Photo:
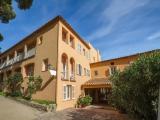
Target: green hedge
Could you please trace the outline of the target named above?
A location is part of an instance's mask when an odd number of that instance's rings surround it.
[[[36,102],[36,103],[48,105],[51,104],[55,104],[55,102],[53,101],[43,100],[33,99],[32,101]]]
[[[158,97],[160,82],[160,51],[158,51],[147,55],[143,55],[136,61],[128,67],[122,72],[118,71],[109,79],[111,79],[113,84],[112,93],[112,99],[111,103],[120,110],[125,111],[134,117],[140,120],[155,120],[157,119],[158,101]]]

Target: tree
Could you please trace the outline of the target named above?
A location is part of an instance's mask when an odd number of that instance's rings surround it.
[[[10,23],[8,22],[16,17],[16,14],[14,10],[13,9],[13,0],[0,0],[0,22],[3,23]],[[19,9],[24,10],[29,9],[31,6],[33,2],[33,0],[14,0],[17,2],[18,6]],[[3,37],[1,33],[0,36],[0,40],[3,40]]]
[[[130,66],[123,71],[123,72],[118,71],[111,77],[112,83],[113,81],[112,97],[112,101],[113,105],[119,109],[124,110],[131,115],[140,120],[156,120],[157,118],[158,104],[158,100],[160,81],[160,52],[158,51],[159,52],[152,53],[149,55],[144,55],[142,56]]]

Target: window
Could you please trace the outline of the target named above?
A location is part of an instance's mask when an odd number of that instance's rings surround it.
[[[74,99],[75,97],[75,86],[69,85],[64,85],[63,88],[63,99],[66,100]]]
[[[67,43],[68,43],[67,38],[67,32],[63,27],[62,30],[62,40]]]
[[[95,76],[99,75],[98,74],[98,71],[94,71]]]
[[[96,62],[96,58],[94,57],[93,56],[93,61]]]
[[[90,76],[90,70],[87,70],[87,76]]]
[[[87,73],[86,68],[84,68],[84,74],[86,77]]]
[[[78,44],[77,49],[78,53],[81,53],[81,48],[82,48],[80,44]]]
[[[70,45],[73,49],[74,47],[74,39],[71,35],[70,37]]]
[[[114,65],[114,62],[109,63],[112,65]]]
[[[34,76],[34,64],[30,64],[26,66],[25,65],[25,70],[26,76]]]
[[[42,63],[42,71],[47,71],[48,69],[48,59],[44,59]]]
[[[81,77],[82,73],[82,66],[79,64],[77,64],[77,75],[80,75]]]
[[[108,77],[109,75],[109,70],[105,70],[105,76]]]
[[[72,86],[72,97],[71,95],[72,99],[75,99],[75,86]]]
[[[110,67],[110,75],[114,74],[115,73],[117,68],[115,67],[117,66],[114,66]]]
[[[40,36],[38,39],[38,44],[41,45],[43,40],[43,36]]]
[[[85,49],[83,49],[83,50],[83,54],[85,57],[86,53]]]
[[[82,67],[79,63],[79,74],[81,77],[82,73]]]
[[[133,64],[135,62],[133,61],[129,61],[129,64]]]

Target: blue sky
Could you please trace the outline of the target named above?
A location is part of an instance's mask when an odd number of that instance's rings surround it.
[[[14,8],[17,14],[16,19],[12,20],[9,24],[0,24],[0,31],[4,36],[5,39],[0,43],[3,51],[7,49],[15,44],[31,33],[39,27],[56,16],[59,15],[63,16],[80,35],[83,38],[87,41],[92,43],[96,48],[100,50],[103,59],[109,59],[128,55],[136,53],[160,48],[160,0],[34,0],[32,8],[26,11],[22,11],[17,8],[16,3],[14,3]]]

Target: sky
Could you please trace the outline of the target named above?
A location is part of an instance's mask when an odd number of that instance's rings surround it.
[[[133,54],[152,50],[160,48],[160,0],[34,0],[32,7],[28,10],[23,11],[18,9],[16,3],[13,4],[15,10],[17,15],[15,19],[8,24],[4,24],[0,23],[0,32],[4,35],[4,40],[0,43],[0,47],[2,47],[2,52],[9,48],[15,44],[20,41],[26,36],[30,34],[44,24],[58,15],[61,15],[85,41],[90,42],[95,48],[99,49],[102,57],[102,60],[115,58]]]

